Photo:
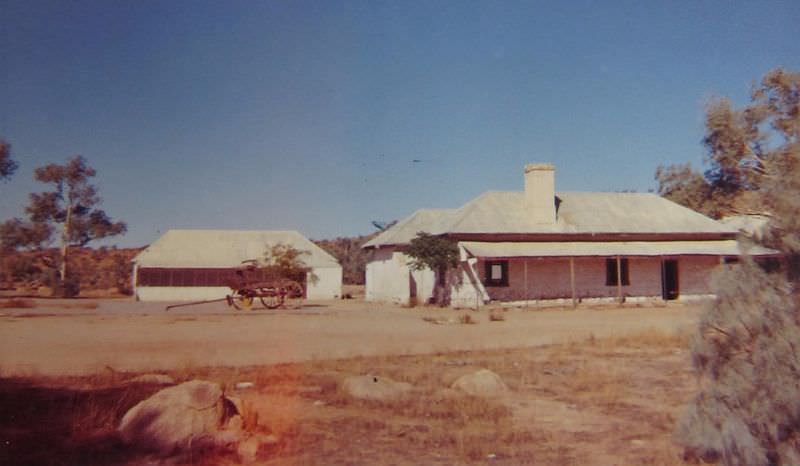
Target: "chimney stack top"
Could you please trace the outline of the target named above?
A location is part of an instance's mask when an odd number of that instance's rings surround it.
[[[524,168],[525,173],[533,171],[555,171],[555,166],[551,163],[530,163],[525,165],[525,170]]]

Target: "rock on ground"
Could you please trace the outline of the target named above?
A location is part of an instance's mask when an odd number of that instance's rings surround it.
[[[222,390],[217,384],[205,381],[194,380],[161,390],[149,398],[137,404],[125,414],[118,429],[124,441],[140,448],[168,454],[191,445],[228,443],[235,442],[237,433],[221,431],[223,424],[233,415],[230,402],[223,397]]]
[[[497,397],[506,394],[509,390],[499,375],[487,369],[482,369],[473,373],[464,375],[460,377],[452,384],[451,388],[458,390],[473,396],[482,397]]]
[[[402,382],[398,382],[388,378],[373,375],[349,376],[343,381],[342,388],[348,395],[354,398],[359,399],[379,401],[385,401],[397,399],[408,393],[412,388],[410,384]]]

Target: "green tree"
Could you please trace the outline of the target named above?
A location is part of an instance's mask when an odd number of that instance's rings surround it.
[[[449,239],[424,232],[419,232],[409,245],[405,252],[411,259],[409,264],[413,270],[421,270],[428,269],[433,270],[436,276],[434,292],[434,297],[437,304],[445,305],[449,302],[448,284],[448,272],[459,265],[460,256],[457,244]]]
[[[311,254],[307,251],[298,249],[290,245],[279,243],[272,245],[268,245],[261,261],[257,261],[258,265],[265,273],[267,277],[281,279],[290,279],[298,282],[303,283],[307,273],[312,269],[306,265],[302,258],[302,256]]]
[[[127,229],[125,222],[115,222],[102,210],[95,207],[102,202],[95,186],[90,183],[90,179],[96,176],[96,171],[88,165],[86,160],[79,155],[70,159],[63,165],[51,164],[35,169],[35,180],[52,186],[52,191],[30,194],[30,202],[26,210],[32,223],[40,228],[49,227],[51,232],[60,229],[59,277],[61,284],[67,283],[68,273],[68,258],[69,248],[73,246],[84,246],[92,241],[125,233]]]
[[[729,186],[738,186],[739,194],[723,201],[735,206],[746,192],[769,220],[762,244],[780,252],[780,261],[757,262],[749,258],[721,273],[715,284],[716,300],[701,316],[697,333],[692,344],[692,360],[702,388],[677,426],[677,438],[685,447],[688,455],[710,460],[720,460],[727,465],[800,465],[800,272],[800,141],[800,74],[777,70],[767,74],[753,93],[751,103],[741,110],[711,108],[718,118],[708,118],[706,142],[717,162],[706,176],[724,195]]]
[[[659,166],[656,172],[659,193],[669,199],[717,218],[731,214],[754,213],[762,211],[762,191],[767,186],[764,178],[768,172],[775,172],[774,166],[786,163],[785,151],[797,144],[796,130],[793,126],[797,118],[796,109],[798,98],[798,73],[779,69],[769,72],[753,90],[751,96],[751,104],[740,110],[736,110],[728,99],[718,98],[711,101],[707,107],[705,123],[706,133],[702,141],[707,152],[706,161],[708,168],[702,175],[686,165]]]
[[[659,166],[656,171],[655,178],[658,182],[658,194],[679,204],[683,205],[708,216],[719,217],[711,192],[711,188],[703,175],[693,170],[690,164],[677,164],[668,166]]]
[[[0,139],[0,180],[9,179],[17,169],[19,164],[11,158],[11,145],[3,139]]]

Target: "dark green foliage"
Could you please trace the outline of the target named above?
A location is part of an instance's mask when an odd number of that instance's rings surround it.
[[[6,179],[10,178],[17,169],[19,164],[11,158],[11,145],[3,139],[0,139],[0,180]]]
[[[457,267],[460,259],[457,243],[444,237],[432,235],[425,232],[419,232],[416,237],[412,239],[408,247],[404,252],[411,258],[410,265],[413,270],[419,270],[430,269],[436,273],[436,285],[434,291],[434,297],[436,302],[441,305],[446,305],[449,301],[448,285],[449,271]]]
[[[446,238],[429,234],[425,232],[419,232],[416,238],[412,239],[408,247],[405,252],[413,260],[409,263],[414,270],[422,270],[426,268],[436,271],[445,270],[457,267],[459,260],[459,251],[456,243]]]
[[[778,70],[768,74],[754,93],[751,105],[740,111],[718,107],[716,120],[709,118],[706,144],[719,161],[706,176],[720,187],[718,192],[726,196],[734,192],[725,190],[735,184],[742,185],[738,195],[722,198],[732,206],[742,205],[742,196],[747,194],[769,220],[762,244],[780,252],[780,259],[757,263],[748,257],[719,275],[715,284],[717,299],[702,315],[692,349],[693,363],[700,379],[701,390],[679,425],[676,436],[691,456],[711,460],[720,459],[725,465],[800,465],[800,277],[798,269],[800,253],[800,140],[800,75]]]

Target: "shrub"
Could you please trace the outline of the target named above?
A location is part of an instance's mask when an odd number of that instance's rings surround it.
[[[693,365],[701,378],[703,387],[679,424],[677,432],[678,441],[686,447],[687,456],[708,460],[721,459],[725,464],[754,466],[772,464],[800,464],[796,443],[800,428],[800,352],[800,320],[791,288],[780,273],[767,273],[750,259],[739,266],[725,272],[718,278],[716,286],[718,297],[701,317],[698,332],[692,344]]]
[[[749,257],[723,272],[715,285],[717,298],[701,317],[692,350],[693,363],[700,379],[701,390],[678,426],[677,438],[686,448],[688,456],[709,460],[721,460],[725,465],[755,465],[800,464],[800,316],[798,309],[800,282],[800,186],[800,74],[777,70],[768,73],[753,91],[751,105],[737,112],[725,100],[710,106],[707,118],[707,133],[704,141],[713,164],[706,177],[730,208],[757,208],[770,219],[764,235],[753,235],[752,239],[776,250],[781,258],[759,265]]]

